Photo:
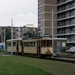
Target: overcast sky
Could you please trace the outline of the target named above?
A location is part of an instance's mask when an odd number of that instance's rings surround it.
[[[37,4],[37,0],[0,0],[0,26],[10,26],[11,24],[11,18],[13,18],[13,22],[14,26],[18,26],[16,27],[20,26],[18,27],[28,24],[35,24],[33,25],[37,26],[37,11],[38,7]]]

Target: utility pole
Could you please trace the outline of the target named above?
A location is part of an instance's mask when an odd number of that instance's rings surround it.
[[[54,20],[54,11],[52,9],[52,42],[53,52],[54,54],[54,27],[53,29],[54,26],[54,22],[53,24]],[[52,57],[53,59],[53,54]]]
[[[13,19],[11,19],[11,55],[13,55]]]
[[[6,39],[5,27],[4,28],[4,51],[6,47],[5,41]]]

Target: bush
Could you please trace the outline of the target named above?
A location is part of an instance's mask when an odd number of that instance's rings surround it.
[[[62,56],[62,53],[60,52],[56,52],[56,56],[59,56],[57,57]]]
[[[70,47],[64,47],[63,49],[62,47],[62,52],[65,53],[67,49],[68,51],[70,49]]]
[[[3,52],[5,50],[1,49],[0,48],[0,52]]]

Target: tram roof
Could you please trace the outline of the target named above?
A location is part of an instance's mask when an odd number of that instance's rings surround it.
[[[17,38],[19,39],[14,39],[12,40],[22,40],[22,38]],[[11,41],[12,39],[8,39],[10,40],[6,40],[8,41]]]
[[[34,39],[36,38],[32,39],[28,38],[29,39],[21,39],[23,38],[13,39],[14,40],[52,40],[52,38],[50,37],[46,37],[42,38],[38,38]],[[53,40],[67,40],[67,38],[53,38]],[[11,39],[10,39],[6,41],[11,41]]]
[[[44,40],[49,39],[47,40],[52,40],[52,38],[50,37],[44,37],[42,38],[37,38],[31,39],[32,38],[24,39],[22,40]],[[53,40],[67,40],[67,38],[53,38]]]
[[[67,40],[67,38],[54,38],[54,40]]]
[[[53,38],[53,40],[67,40],[67,38]],[[52,38],[41,38],[44,39],[51,39],[52,41]]]

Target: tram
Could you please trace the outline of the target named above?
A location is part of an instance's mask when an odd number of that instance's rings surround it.
[[[32,54],[40,56],[41,55],[52,55],[53,52],[52,47],[52,39],[50,38],[45,39],[47,38],[41,38],[39,39],[32,39],[26,40],[22,40],[23,46],[23,53]]]
[[[13,39],[13,45],[12,47],[11,44],[11,40],[12,42],[11,38],[10,40],[7,40],[7,52],[11,52],[9,53],[13,52],[13,54],[18,54],[23,55],[27,54],[26,55],[41,56],[52,56],[54,52],[59,51],[61,51],[59,50],[63,48],[61,48],[64,43],[65,46],[67,38],[66,40],[65,38],[61,39],[63,38],[59,39],[61,38],[54,39],[54,48],[53,50],[52,43],[52,38],[48,37],[50,38],[43,38],[29,39]]]
[[[7,40],[7,52],[11,52],[11,51],[15,54],[26,54],[39,55],[37,56],[44,55],[52,55],[53,51],[52,46],[52,39],[50,38],[42,38],[38,39],[28,39],[24,40],[18,39],[13,39],[13,46],[12,48],[11,43],[12,40],[10,39],[11,40]]]
[[[8,54],[9,53],[13,52],[13,54],[21,54],[22,52],[22,39],[14,39],[12,40],[10,39],[5,42],[7,42],[6,46]],[[12,43],[13,40],[13,45],[11,45]]]

